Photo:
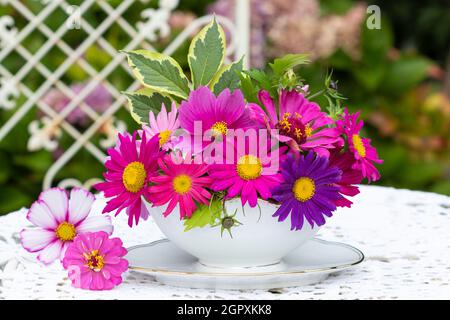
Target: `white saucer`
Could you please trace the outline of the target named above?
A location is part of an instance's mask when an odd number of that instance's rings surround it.
[[[363,261],[364,256],[361,251],[347,244],[326,241],[319,239],[312,239],[286,256],[280,264],[262,267],[232,269],[212,268],[199,264],[197,259],[174,245],[169,240],[165,239],[129,248],[127,256],[131,270],[148,274],[155,276],[156,280],[164,284],[181,287],[219,289],[266,289],[299,286],[312,284],[324,280],[328,275],[353,266]]]

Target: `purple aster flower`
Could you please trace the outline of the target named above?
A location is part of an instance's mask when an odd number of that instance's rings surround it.
[[[291,154],[281,165],[284,182],[274,189],[271,196],[282,204],[273,216],[278,218],[279,221],[284,221],[291,214],[291,230],[298,230],[302,229],[305,218],[313,228],[314,224],[318,226],[325,224],[325,220],[324,215],[331,217],[334,210],[336,210],[336,201],[344,198],[339,192],[340,188],[336,185],[341,179],[341,172],[338,168],[329,166],[329,162],[327,158],[318,156],[313,152],[309,152],[305,156],[301,155],[297,160]]]

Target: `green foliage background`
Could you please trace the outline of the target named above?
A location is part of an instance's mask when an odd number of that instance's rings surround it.
[[[310,83],[313,89],[322,86],[327,69],[334,69],[333,78],[339,79],[339,91],[349,99],[348,105],[351,110],[361,109],[363,117],[366,121],[366,134],[371,137],[385,163],[381,166],[382,178],[379,184],[397,187],[432,191],[450,195],[450,116],[441,110],[450,107],[449,88],[445,89],[444,78],[449,73],[450,49],[450,7],[439,1],[412,2],[407,0],[389,1],[371,1],[380,6],[383,18],[381,30],[368,30],[363,24],[361,37],[362,59],[355,61],[339,50],[329,57],[300,70],[300,76]],[[39,195],[45,173],[57,157],[56,153],[41,151],[31,153],[27,151],[28,124],[38,116],[35,107],[0,144],[0,215],[30,204]],[[94,177],[100,177],[103,170],[102,165],[86,152],[81,152],[57,175],[57,180],[73,176],[82,181]],[[91,45],[85,57],[100,71],[112,58],[97,45]],[[116,25],[103,36],[117,49],[121,49],[131,40]],[[321,0],[322,11],[343,13],[356,3],[351,0],[327,1]],[[182,0],[179,9],[202,15],[211,0]],[[107,78],[120,90],[125,90],[132,80],[126,72],[119,68]],[[55,70],[66,58],[56,47],[43,58],[42,63],[51,70]],[[75,65],[65,75],[63,80],[70,84],[89,80],[88,75]],[[26,47],[34,54],[45,42],[47,37],[37,32],[26,39]],[[11,54],[2,62],[13,74],[26,62],[18,54]],[[64,35],[64,40],[74,48],[88,36],[83,31],[73,30]],[[126,21],[138,21],[143,8],[155,5],[155,0],[146,5],[142,4],[136,5],[125,13]],[[0,16],[6,14],[13,16],[19,29],[24,28],[27,22],[22,15],[9,7],[0,7]],[[54,31],[65,22],[66,15],[62,11],[53,13],[45,22]],[[186,57],[189,41],[173,55],[188,74],[189,68]],[[105,18],[105,13],[99,9],[90,11],[84,18],[95,27]],[[26,81],[31,90],[36,90],[45,79],[36,72],[27,76]],[[130,131],[138,126],[124,109],[116,116],[126,122]],[[23,0],[23,4],[36,14],[42,9],[42,5],[36,0]],[[16,110],[0,110],[0,124],[5,123]],[[60,142],[61,149],[67,149],[74,140],[64,134]],[[169,39],[156,44],[156,48],[163,48]],[[108,1],[114,7],[120,4],[120,0]],[[444,74],[440,77],[432,76],[437,69]],[[26,98],[21,96],[17,102],[20,106]],[[70,1],[71,4],[79,4],[83,1]]]

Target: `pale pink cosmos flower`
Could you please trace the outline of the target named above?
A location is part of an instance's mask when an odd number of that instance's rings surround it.
[[[63,261],[64,268],[68,270],[68,274],[73,286],[77,288],[93,290],[110,290],[122,282],[122,275],[128,268],[128,262],[123,258],[127,252],[119,238],[109,238],[106,232],[101,231],[99,232],[81,234],[75,238],[68,248]]]
[[[156,117],[152,111],[149,112],[149,126],[143,124],[143,130],[146,134],[148,139],[150,139],[155,136],[159,134],[159,139],[160,145],[163,150],[169,150],[174,149],[175,145],[180,141],[174,134],[176,130],[180,128],[180,123],[178,119],[178,111],[175,103],[173,103],[171,107],[171,111],[168,113],[164,104],[162,104],[162,108]]]
[[[95,198],[93,194],[85,190],[77,188],[72,188],[69,199],[66,190],[59,188],[52,188],[41,193],[37,201],[33,203],[27,214],[27,219],[37,228],[28,228],[21,231],[20,234],[21,243],[26,250],[30,252],[39,252],[38,260],[45,264],[49,264],[58,258],[62,260],[69,244],[71,243],[76,236],[87,232],[100,231],[104,231],[111,235],[113,229],[110,216],[88,216]]]

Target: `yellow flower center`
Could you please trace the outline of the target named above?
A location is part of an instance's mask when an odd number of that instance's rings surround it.
[[[218,121],[220,122],[216,122],[211,128],[214,136],[226,135],[227,133],[227,123],[223,121]]]
[[[167,142],[171,134],[171,132],[170,130],[166,130],[159,133],[159,145],[162,146]]]
[[[308,123],[305,127],[305,134],[308,138],[309,137],[312,135],[313,131],[313,130]]]
[[[104,266],[104,256],[100,255],[98,250],[94,250],[89,253],[85,253],[83,254],[85,259],[86,259],[86,264],[88,268],[96,272],[99,272]]]
[[[144,165],[140,162],[132,162],[128,164],[123,173],[122,178],[123,183],[127,191],[134,193],[139,192],[145,184],[145,180],[147,176]]]
[[[185,194],[185,193],[189,192],[192,186],[192,182],[191,178],[188,175],[182,174],[174,178],[173,183],[173,187],[175,191],[176,192],[181,195]]]
[[[260,159],[252,155],[246,155],[239,158],[237,166],[237,172],[239,176],[240,177],[245,180],[252,180],[257,178],[261,176],[262,171],[262,167]]]
[[[352,137],[352,139],[354,147],[359,155],[360,156],[364,158],[366,155],[366,150],[361,138],[360,137],[359,135],[354,134]]]
[[[301,177],[295,181],[292,191],[293,191],[295,197],[298,201],[305,202],[309,200],[314,196],[315,192],[315,184],[313,180],[307,177]]]
[[[55,233],[58,238],[62,241],[71,241],[75,238],[76,234],[76,230],[73,224],[66,222],[62,222],[57,228]]]

